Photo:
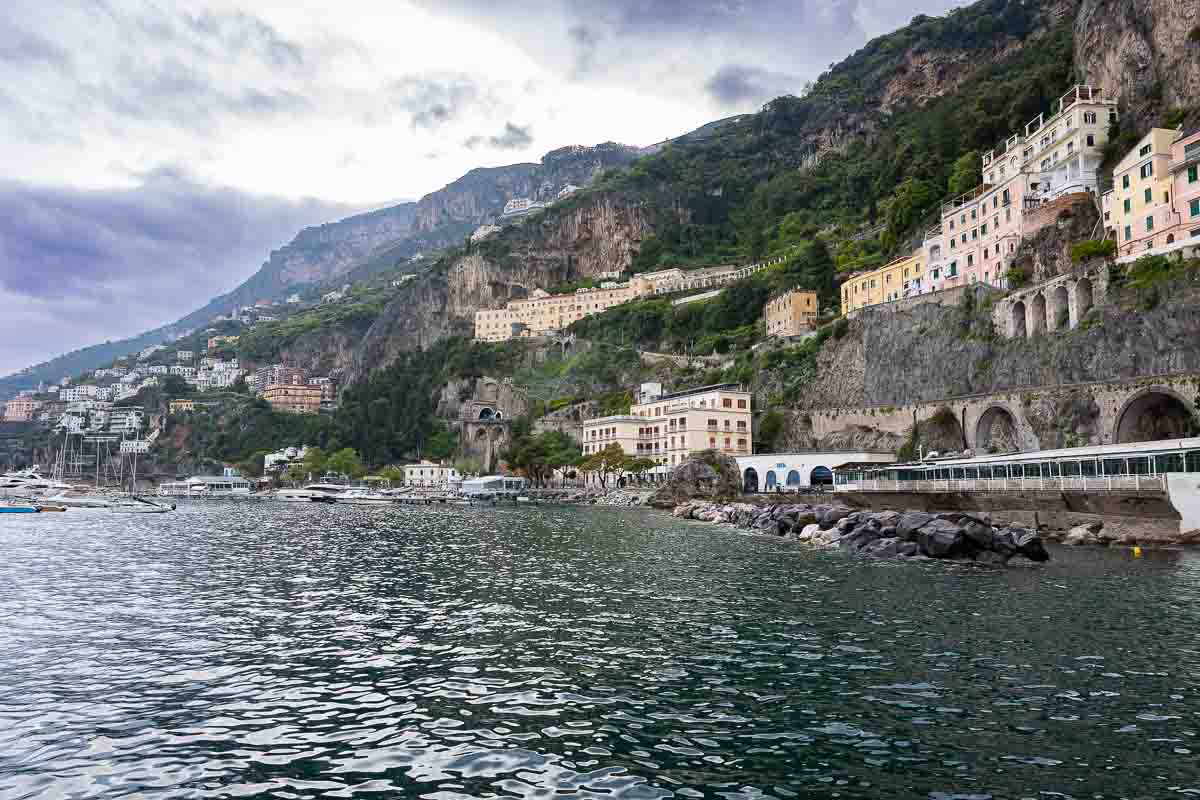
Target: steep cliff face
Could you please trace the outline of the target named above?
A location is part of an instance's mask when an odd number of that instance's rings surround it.
[[[341,221],[304,229],[286,246],[272,252],[262,271],[273,276],[280,289],[297,284],[325,281],[344,273],[379,247],[408,235],[413,229],[416,217],[413,204],[407,203],[378,211],[351,217]]]
[[[904,313],[870,312],[853,320],[848,336],[826,346],[819,357],[818,376],[802,393],[798,406],[813,409],[852,406],[904,405],[965,395],[1025,387],[1070,384],[1200,371],[1200,351],[1195,342],[1195,331],[1200,329],[1200,289],[1179,286],[1162,295],[1170,299],[1149,310],[1136,307],[1136,293],[1126,293],[1117,304],[1096,308],[1091,324],[1074,330],[1011,340],[988,334],[989,321],[959,309],[925,305]],[[1071,415],[1086,425],[1087,409],[1052,408],[1039,411],[1047,417]]]
[[[478,309],[500,307],[511,299],[524,297],[537,288],[628,268],[638,244],[650,229],[642,203],[599,192],[583,202],[532,217],[503,238],[501,246],[482,245],[410,283],[386,308],[367,333],[355,360],[354,373],[358,377],[373,369],[388,364],[400,352],[429,345],[448,335],[472,335],[474,314]]]
[[[1196,89],[1200,82],[1200,4],[1194,0],[1083,0],[1075,22],[1075,66],[1081,80],[1117,94],[1127,115],[1132,114],[1139,129],[1157,123],[1159,114],[1164,107],[1193,106],[1196,102]]]

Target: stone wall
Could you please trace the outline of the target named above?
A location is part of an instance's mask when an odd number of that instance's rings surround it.
[[[993,303],[992,318],[994,329],[1007,338],[1026,338],[1040,334],[1077,328],[1094,308],[1107,302],[1109,280],[1107,266],[1102,263],[1099,269],[1083,268],[1054,277],[1038,285],[1012,292]]]
[[[960,305],[970,296],[977,302],[981,302],[991,294],[999,294],[998,290],[983,283],[956,287],[914,296],[895,301],[848,312],[845,316],[849,319],[854,319],[867,310],[889,313],[900,313],[925,305],[934,305],[952,307]]]
[[[953,451],[1008,452],[1141,441],[1200,434],[1200,371],[1190,374],[1141,379],[1039,387],[955,397],[905,405],[823,409],[809,411],[813,437],[825,443],[850,428],[861,427],[906,438],[915,423],[946,425],[946,409],[957,423],[953,434],[943,438],[961,442]]]

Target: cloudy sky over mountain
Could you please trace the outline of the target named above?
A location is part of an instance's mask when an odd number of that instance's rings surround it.
[[[534,160],[557,146],[613,140],[644,146],[717,118],[755,109],[772,96],[797,91],[829,64],[919,13],[941,14],[954,3],[942,0],[349,0],[334,4],[312,0],[198,0],[186,4],[143,0],[7,0],[0,12],[0,302],[0,375],[77,346],[129,335],[176,319],[243,280],[302,226],[434,190],[473,167]]]

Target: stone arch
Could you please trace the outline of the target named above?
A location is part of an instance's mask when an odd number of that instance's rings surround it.
[[[1025,338],[1027,335],[1026,315],[1027,313],[1025,303],[1019,300],[1012,305],[1012,315],[1010,327],[1010,338]]]
[[[1170,245],[1175,242],[1175,237],[1173,233],[1169,233],[1166,238],[1166,244]]]
[[[1071,327],[1069,294],[1065,284],[1060,284],[1051,291],[1048,309],[1048,321],[1051,331],[1063,330]]]
[[[831,469],[822,465],[813,468],[810,474],[809,482],[811,486],[832,486],[834,481]]]
[[[1047,327],[1047,305],[1045,297],[1043,293],[1039,292],[1033,296],[1029,306],[1027,327],[1028,335],[1033,336],[1046,331]]]
[[[743,476],[744,482],[743,489],[745,493],[751,494],[759,492],[759,478],[756,470],[752,467],[746,469]]]
[[[977,423],[975,437],[975,449],[981,453],[1008,453],[1021,451],[1019,435],[1015,415],[1007,408],[1000,405],[993,405],[984,410]]]
[[[766,473],[765,488],[769,492],[775,490],[778,484],[778,479],[774,470],[770,470]]]
[[[479,411],[478,420],[485,421],[491,420],[497,417],[497,412],[493,409],[489,407],[484,407]]]
[[[1093,306],[1094,302],[1092,282],[1087,278],[1082,278],[1076,283],[1074,288],[1075,302],[1075,310],[1076,326],[1083,319]]]
[[[786,479],[786,486],[790,488],[795,487],[799,487],[801,480],[799,471],[793,469],[788,472]]]
[[[1152,386],[1138,391],[1127,399],[1117,417],[1112,441],[1118,444],[1183,438],[1200,434],[1200,427],[1194,406],[1182,396],[1168,387]]]
[[[497,410],[495,413],[494,419],[499,421],[503,419],[503,414],[501,411]]]

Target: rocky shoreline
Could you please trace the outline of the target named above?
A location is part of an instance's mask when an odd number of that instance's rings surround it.
[[[1003,566],[1016,556],[1037,562],[1047,561],[1050,557],[1038,532],[1018,526],[995,527],[987,517],[956,512],[937,514],[914,511],[863,511],[835,505],[780,504],[765,507],[746,503],[720,503],[689,501],[676,506],[673,512],[674,517],[733,526],[747,531],[783,537],[819,549],[837,549],[845,552],[883,558],[958,560]]]

